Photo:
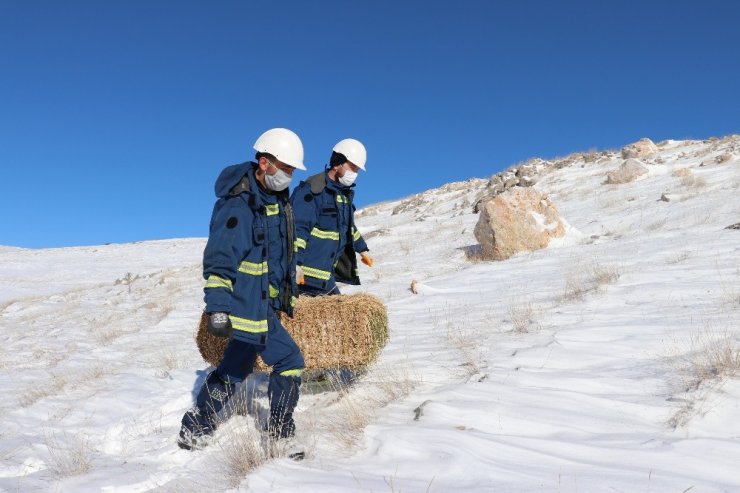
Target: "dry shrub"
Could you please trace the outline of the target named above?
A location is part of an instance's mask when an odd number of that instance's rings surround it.
[[[663,218],[649,224],[645,227],[646,231],[656,231],[663,228],[667,222],[667,218]]]
[[[672,177],[682,178],[690,176],[693,174],[690,168],[680,168],[679,169],[675,169],[672,173]]]
[[[569,302],[583,299],[588,290],[583,281],[579,279],[571,277],[567,277],[566,280],[563,292],[560,298],[561,302]]]
[[[736,347],[731,336],[727,334],[721,335],[713,335],[708,332],[704,332],[699,335],[697,343],[700,347],[690,363],[690,373],[691,379],[689,387],[696,389],[704,382],[717,379],[732,378],[740,373],[740,348]]]
[[[669,427],[676,428],[688,424],[693,417],[703,413],[703,408],[712,393],[721,387],[722,383],[726,380],[740,375],[740,348],[734,342],[732,336],[728,333],[718,333],[707,328],[691,339],[691,350],[688,357],[679,371],[683,379],[683,387],[686,397],[679,400],[682,404],[668,421]]]
[[[687,250],[685,251],[679,252],[672,254],[672,256],[666,260],[666,263],[671,264],[676,264],[685,261],[693,255],[692,251]]]
[[[588,272],[591,281],[597,288],[604,285],[615,283],[621,275],[621,268],[611,265],[593,264],[589,267]]]
[[[37,385],[33,385],[28,388],[19,396],[18,401],[21,407],[28,407],[34,404],[38,401],[49,396],[59,392],[67,385],[67,378],[63,375],[54,375],[50,381],[46,380]]]
[[[61,479],[86,473],[90,470],[89,446],[86,438],[80,435],[70,436],[65,433],[60,437],[50,434],[46,436],[46,445],[51,458],[50,469],[56,479]]]
[[[537,311],[529,300],[520,303],[516,303],[509,306],[508,311],[511,322],[515,331],[521,333],[528,333],[533,328],[539,328],[539,325],[537,321]]]
[[[446,337],[453,347],[457,349],[460,357],[460,362],[458,366],[461,369],[464,376],[470,377],[481,372],[481,357],[480,334],[470,330],[461,328],[449,322],[448,321]]]
[[[368,365],[374,361],[388,340],[388,320],[385,306],[377,297],[367,294],[354,294],[319,297],[300,297],[296,304],[294,318],[290,318],[281,313],[281,321],[300,348],[303,355],[307,370],[339,368],[355,368]],[[206,315],[202,314],[196,340],[201,355],[206,362],[215,366],[219,364],[228,341],[226,338],[218,338],[208,333]],[[254,371],[266,371],[270,368],[259,359]]]
[[[680,180],[682,185],[688,188],[701,188],[707,185],[706,179],[703,177],[698,177],[692,174],[684,177]]]

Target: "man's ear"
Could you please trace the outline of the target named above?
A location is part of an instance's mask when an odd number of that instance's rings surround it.
[[[258,167],[260,171],[265,172],[269,166],[268,160],[263,156],[261,156],[258,161]]]

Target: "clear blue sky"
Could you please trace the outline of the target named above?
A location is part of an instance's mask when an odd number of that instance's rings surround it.
[[[309,171],[295,174],[300,179],[324,168],[334,143],[349,136],[362,140],[368,148],[367,172],[358,177],[358,206],[398,198],[452,181],[488,176],[518,161],[534,156],[553,157],[584,149],[618,147],[647,135],[655,141],[740,133],[740,1],[683,1],[319,1],[80,1],[0,0],[0,245],[31,247],[69,246],[206,235],[213,199],[213,182],[222,167],[253,158],[252,143],[261,132],[276,125],[293,129],[303,138]]]

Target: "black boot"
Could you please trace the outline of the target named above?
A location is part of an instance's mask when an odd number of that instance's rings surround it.
[[[212,371],[209,375],[200,390],[194,406],[186,412],[182,419],[182,424],[177,443],[180,448],[191,450],[204,447],[214,432],[217,426],[217,415],[223,408],[233,393],[235,385],[222,380],[216,371]]]
[[[267,431],[272,438],[276,439],[293,437],[295,433],[295,424],[293,418],[293,413],[298,402],[301,379],[299,376],[284,376],[274,372],[270,376],[268,391],[268,397],[270,401],[270,415],[267,428]]]

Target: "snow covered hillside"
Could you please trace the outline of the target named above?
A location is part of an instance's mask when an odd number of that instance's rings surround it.
[[[358,211],[358,223],[376,261],[374,268],[360,266],[364,285],[343,292],[369,291],[383,299],[389,310],[391,338],[377,363],[353,385],[330,392],[302,394],[296,419],[309,456],[303,461],[252,458],[252,418],[237,414],[218,430],[213,446],[193,454],[175,447],[179,421],[207,372],[193,341],[193,332],[202,308],[201,256],[205,238],[48,250],[0,249],[0,491],[113,492],[177,491],[436,492],[737,492],[740,484],[740,230],[725,228],[740,221],[740,136],[702,141],[667,141],[643,161],[649,172],[632,183],[605,185],[606,174],[624,161],[616,151],[538,162],[537,189],[546,193],[573,229],[556,245],[499,262],[481,261],[476,254],[472,206],[486,191],[488,180],[473,179]],[[243,391],[258,401],[266,399],[264,377],[254,376]]]

